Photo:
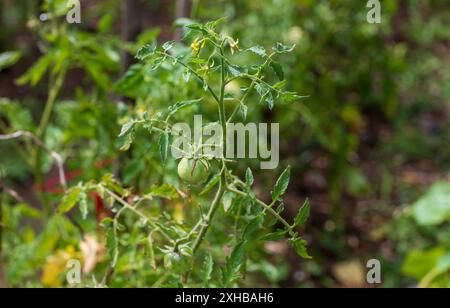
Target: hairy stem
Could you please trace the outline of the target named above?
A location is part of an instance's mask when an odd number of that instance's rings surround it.
[[[224,184],[221,179],[220,183],[219,188],[209,210],[208,214],[203,219],[203,223],[200,230],[199,234],[194,244],[192,249],[194,254],[198,249],[205,237],[207,232],[208,231],[215,213],[219,207],[223,196],[225,192],[225,184]]]
[[[104,191],[120,204],[123,205],[125,209],[127,209],[138,216],[146,221],[153,229],[158,231],[167,241],[172,242],[173,242],[172,238],[151,221],[148,217],[139,211],[134,207],[110,190],[104,187],[102,187]]]
[[[169,271],[167,272],[150,287],[153,288],[160,288],[160,286],[173,274],[171,273],[173,272]]]
[[[244,104],[250,93],[252,92],[256,85],[256,80],[251,78],[252,77],[248,76],[252,81],[249,87],[237,106],[235,108],[228,120],[229,124],[234,118],[237,114],[240,108],[240,105],[241,104]],[[266,68],[271,62],[273,57],[276,53],[272,53],[266,60],[262,66],[259,69],[255,75],[255,76],[259,81],[259,79]],[[234,79],[230,79],[227,83],[233,80]],[[238,78],[242,78],[240,77],[235,77]]]
[[[221,84],[219,108],[219,120],[222,127],[222,134],[223,154],[223,158],[226,158],[227,148],[227,126],[226,115],[224,99],[225,97],[225,89],[226,85],[225,74],[225,63],[223,57],[221,59]],[[221,54],[223,55],[223,50],[221,50]]]
[[[174,250],[177,251],[178,247],[182,244],[190,240],[197,230],[198,229],[202,226],[203,222],[203,217],[202,217],[186,236],[177,240],[175,243],[175,245]]]
[[[188,70],[198,79],[203,83],[205,83],[206,82],[204,78],[200,76],[197,72],[188,65],[180,61],[171,55],[167,53],[159,53],[161,54],[168,58],[172,59],[172,60],[186,68]],[[216,102],[220,104],[220,100],[216,93],[214,92],[210,86],[207,87],[207,88],[216,101]]]
[[[63,84],[65,73],[61,71],[56,77],[54,81],[50,85],[49,93],[43,114],[36,134],[39,139],[43,139],[44,137],[51,118],[55,102]]]
[[[253,90],[256,84],[253,80],[250,86],[247,90],[247,91],[244,95],[240,102],[235,108],[228,120],[227,123],[231,123],[232,122],[234,118],[237,114],[240,109],[240,105],[244,103],[249,95]]]
[[[194,244],[193,249],[194,254],[198,249],[204,238],[209,228],[214,215],[219,207],[224,194],[226,190],[226,164],[225,160],[226,154],[226,142],[227,138],[226,131],[226,121],[225,106],[224,102],[226,81],[225,80],[225,64],[222,56],[221,61],[221,79],[220,96],[218,110],[219,108],[219,120],[222,127],[223,132],[222,136],[223,152],[223,158],[222,162],[223,166],[221,173],[221,177],[219,187],[215,197],[207,215],[203,220],[203,223],[198,236]],[[222,46],[220,52],[223,56],[223,48]]]
[[[291,232],[292,232],[292,226],[280,215],[269,205],[260,200],[255,198],[255,201],[260,205],[267,211],[269,212]],[[228,187],[227,190],[236,194],[246,197],[248,196],[248,194],[239,190],[235,189],[231,187]]]

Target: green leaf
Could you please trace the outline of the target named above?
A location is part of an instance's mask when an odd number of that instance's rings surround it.
[[[247,225],[244,230],[242,238],[246,240],[248,240],[260,227],[264,219],[264,217],[260,215],[258,215],[258,216],[251,220]]]
[[[228,65],[228,70],[233,77],[238,77],[246,75],[248,73],[246,69],[237,65]]]
[[[128,135],[132,133],[134,128],[136,124],[137,123],[133,120],[129,122],[124,124],[121,129],[121,131],[118,137],[119,138],[121,138]]]
[[[153,270],[156,270],[156,263],[154,249],[152,234],[153,233],[150,233],[147,239],[147,244],[148,254],[150,266],[151,266]]]
[[[206,194],[219,183],[221,177],[219,173],[218,173],[208,182],[202,191],[201,190],[200,196],[202,196]]]
[[[446,250],[442,247],[437,247],[430,250],[424,251],[416,251],[414,250],[408,253],[401,270],[405,275],[416,278],[419,281],[437,265],[439,260],[445,255]]]
[[[132,159],[128,160],[123,167],[121,172],[122,176],[122,180],[124,184],[132,184],[132,181],[135,179],[145,170],[146,166],[146,161],[142,159],[139,157],[140,158]]]
[[[110,173],[103,175],[102,180],[101,178],[101,183],[103,186],[124,197],[126,197],[130,195],[130,191],[126,189],[123,188],[114,177],[114,175]]]
[[[49,218],[44,226],[41,234],[35,243],[37,244],[33,246],[33,256],[34,260],[43,260],[54,252],[60,242],[61,236],[61,229],[69,225],[65,225],[65,218],[58,216],[54,216]]]
[[[307,242],[304,240],[300,238],[294,238],[296,239],[291,239],[288,241],[292,246],[296,252],[299,256],[305,259],[312,259],[312,257],[308,254],[307,249]]]
[[[165,52],[167,52],[171,49],[172,49],[175,44],[175,41],[169,41],[165,43],[164,43],[162,47]]]
[[[242,243],[237,244],[234,248],[229,259],[229,264],[230,268],[233,272],[237,272],[241,266],[242,266],[245,261],[245,242],[240,242]]]
[[[109,224],[105,227],[107,228],[106,233],[106,249],[109,256],[111,260],[110,265],[111,267],[115,267],[115,266],[117,262],[119,252],[118,251],[118,247],[117,226],[117,222],[118,221],[114,220],[112,225],[110,224]]]
[[[256,84],[255,88],[258,94],[263,98],[270,92],[270,88],[265,84],[261,83],[257,83],[259,84]]]
[[[204,26],[202,24],[198,23],[193,23],[186,25],[186,28],[197,31],[201,32],[205,34],[207,34],[207,31],[206,31]]]
[[[165,57],[158,57],[154,59],[151,65],[151,70],[156,70],[163,64],[166,59]]]
[[[130,90],[134,89],[140,85],[140,84],[143,80],[143,75],[142,71],[143,67],[141,64],[134,64],[129,68],[123,77],[119,80],[115,86],[115,90],[120,93],[125,93]]]
[[[189,69],[185,69],[183,73],[183,79],[185,82],[189,82],[191,77],[191,71]]]
[[[15,64],[20,60],[22,54],[18,51],[10,51],[8,52],[0,53],[0,71],[2,71],[4,69],[14,65]]]
[[[215,30],[217,27],[218,26],[223,23],[227,20],[227,17],[221,17],[223,18],[219,18],[219,19],[207,22],[205,25],[206,28],[211,30]]]
[[[450,183],[446,182],[438,182],[431,186],[431,188],[418,200],[413,204],[412,208],[413,212],[413,216],[417,222],[421,225],[426,226],[434,226],[442,224],[446,221],[450,221]]]
[[[79,195],[79,208],[83,219],[86,219],[88,215],[88,196],[86,192],[85,191],[81,191]]]
[[[178,111],[195,104],[200,102],[204,99],[202,98],[198,99],[179,102],[174,105],[173,105],[170,107],[169,108],[170,115],[172,115],[178,112]]]
[[[134,140],[134,134],[130,133],[132,134],[128,134],[124,139],[123,137],[122,145],[120,149],[120,151],[128,151],[130,148]]]
[[[205,257],[201,273],[202,280],[205,285],[212,279],[212,276],[214,264],[213,258],[210,252]]]
[[[254,183],[254,177],[251,169],[249,168],[247,168],[245,177],[246,179],[246,183],[248,187],[252,187]]]
[[[286,80],[281,80],[283,81],[280,81],[273,85],[272,87],[278,90],[279,90],[283,89],[286,85]]]
[[[285,236],[288,232],[287,230],[279,230],[273,233],[267,234],[261,237],[260,240],[265,241],[278,241],[284,238]]]
[[[272,61],[270,65],[276,74],[280,81],[284,80],[284,72],[282,66],[279,62],[276,61]]]
[[[291,103],[299,100],[305,98],[307,98],[307,96],[301,96],[294,92],[283,92],[281,95],[282,100],[287,103]]]
[[[113,20],[113,18],[112,14],[107,14],[101,18],[97,25],[98,31],[103,34],[105,34],[109,31],[110,31]]]
[[[155,43],[153,44],[149,44],[145,45],[139,49],[136,55],[136,57],[137,59],[142,61],[155,54],[157,46]]]
[[[248,106],[242,103],[240,103],[240,109],[239,109],[242,119],[245,120],[247,119],[248,111]]]
[[[230,66],[229,64],[228,69],[232,76],[237,77],[241,75],[241,73],[231,65]]]
[[[443,257],[439,259],[436,266],[436,270],[441,274],[442,274],[450,270],[450,253],[446,253]]]
[[[273,97],[272,92],[269,91],[265,98],[266,103],[267,103],[270,110],[272,110],[274,106],[274,101]]]
[[[43,56],[23,75],[17,81],[19,85],[24,85],[28,83],[34,86],[40,81],[52,62],[53,55],[54,54],[50,53]]]
[[[168,184],[164,184],[160,186],[156,185],[153,185],[150,190],[150,195],[153,197],[157,197],[166,199],[170,200],[179,198],[179,195],[176,189],[173,185]]]
[[[273,109],[274,105],[274,102],[272,93],[270,87],[263,83],[259,83],[257,84],[256,84],[255,88],[257,92],[261,97],[261,99],[266,101],[268,104],[269,109]]]
[[[265,48],[261,46],[255,46],[248,49],[248,51],[250,51],[261,57],[265,58],[267,55]]]
[[[186,27],[191,24],[195,23],[192,19],[186,18],[179,18],[175,20],[174,25],[176,27]]]
[[[90,76],[96,84],[105,90],[108,90],[111,86],[111,82],[108,76],[103,70],[102,66],[97,63],[96,60],[85,60],[84,63],[86,69]]]
[[[121,131],[118,137],[119,138],[121,139],[122,143],[122,145],[120,149],[121,151],[125,151],[129,150],[130,147],[134,140],[134,131],[136,123],[136,121],[134,120],[130,120],[132,121],[126,123],[122,126]]]
[[[36,218],[37,219],[42,217],[42,213],[38,210],[24,203],[22,204],[14,206],[20,211],[21,215],[32,218]]]
[[[223,196],[222,201],[223,207],[225,212],[229,212],[228,211],[231,207],[233,203],[233,201],[236,196],[235,194],[231,192],[228,192]]]
[[[159,148],[161,157],[164,163],[166,162],[168,157],[169,151],[169,146],[170,138],[169,131],[164,131],[166,132],[162,134],[159,139]]]
[[[14,101],[9,100],[4,98],[0,98],[0,116],[5,117],[8,121],[11,131],[24,130],[29,130],[34,131],[35,127],[33,119],[29,110],[25,109],[22,105]]]
[[[284,195],[288,187],[290,179],[290,171],[291,167],[289,165],[283,172],[277,181],[273,192],[272,195],[273,200],[277,200],[282,196]]]
[[[229,258],[227,258],[227,263],[225,269],[222,270],[222,281],[225,288],[235,281],[240,277],[239,273],[242,267],[245,266],[245,242],[241,242],[235,246]]]
[[[81,189],[81,188],[77,186],[70,189],[68,193],[64,196],[62,201],[60,205],[59,206],[58,213],[63,214],[64,214],[72,210],[78,202],[80,197]]]
[[[190,58],[188,61],[189,64],[203,66],[201,65],[205,65],[207,64],[207,60],[206,60],[202,58]]]
[[[309,200],[306,200],[304,204],[300,210],[295,218],[295,226],[304,226],[310,215],[310,205]]]
[[[289,53],[293,51],[295,49],[296,45],[288,46],[281,43],[277,43],[272,49],[276,52],[281,54],[284,53]]]
[[[268,221],[267,225],[270,227],[272,227],[276,225],[279,221],[275,217],[271,216]],[[281,203],[275,208],[276,213],[281,215],[284,211],[285,207],[283,203]]]

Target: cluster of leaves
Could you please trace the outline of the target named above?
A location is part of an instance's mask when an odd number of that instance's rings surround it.
[[[106,229],[106,241],[112,269],[116,266],[120,252],[120,232],[124,230],[123,214],[127,212],[134,213],[141,221],[140,226],[146,230],[138,243],[146,243],[150,258],[150,263],[153,268],[162,263],[170,275],[165,276],[165,280],[175,280],[177,284],[186,285],[189,277],[194,285],[217,285],[212,282],[213,273],[217,275],[215,264],[221,262],[212,257],[212,252],[202,252],[198,250],[207,237],[209,229],[214,229],[213,220],[235,219],[235,227],[227,241],[232,247],[230,256],[226,258],[225,265],[220,267],[220,286],[233,286],[246,273],[246,256],[249,246],[255,241],[276,241],[286,237],[299,256],[310,259],[306,249],[306,242],[300,236],[297,229],[304,226],[310,210],[308,201],[300,210],[293,224],[289,224],[281,215],[284,209],[283,197],[288,187],[290,176],[290,166],[281,174],[273,190],[271,203],[267,204],[257,198],[252,189],[254,179],[251,169],[246,171],[245,183],[232,173],[225,158],[209,158],[217,167],[207,184],[202,187],[199,196],[207,197],[216,189],[209,206],[199,205],[194,223],[178,223],[166,212],[153,217],[145,205],[151,204],[154,197],[172,198],[176,196],[185,198],[177,187],[167,184],[153,188],[145,196],[134,195],[131,190],[125,189],[109,176],[98,183],[92,182],[78,185],[70,190],[60,206],[60,213],[67,213],[79,202],[81,215],[86,219],[87,213],[86,195],[95,190],[116,214],[102,222]],[[166,64],[182,67],[185,82],[195,81],[205,94],[202,98],[183,101],[170,106],[163,112],[144,112],[137,117],[131,117],[122,127],[119,137],[123,150],[131,150],[137,132],[142,128],[157,140],[162,162],[168,164],[171,133],[171,118],[181,110],[196,105],[212,103],[217,106],[219,113],[218,123],[225,125],[240,111],[244,118],[247,112],[246,97],[254,90],[271,110],[277,97],[289,103],[301,98],[296,93],[285,91],[284,75],[280,63],[273,59],[278,55],[290,52],[295,48],[278,43],[269,55],[263,47],[257,46],[242,51],[235,39],[215,31],[223,19],[205,24],[190,23],[184,27],[186,41],[191,43],[191,49],[176,48],[175,42],[168,42],[159,47],[155,44],[146,45],[138,50],[136,57],[144,63],[137,71],[133,66],[119,83],[122,87],[143,72],[154,71]],[[248,52],[256,54],[263,61],[254,65],[238,65],[232,62],[232,58]],[[226,85],[237,79],[247,83],[247,87],[241,89],[242,99],[225,92]],[[199,273],[192,270],[199,255],[203,255],[203,270]],[[273,85],[267,82],[268,67],[281,81]],[[226,110],[232,102],[236,102],[233,113],[227,115]],[[277,225],[282,226],[275,233],[263,232]],[[223,207],[222,217],[215,217],[219,207]],[[193,194],[198,190],[194,187],[187,187]]]
[[[448,232],[441,227],[450,221],[450,184],[446,182],[438,182],[428,189],[398,220],[408,221],[409,226],[415,229],[419,228],[424,233],[437,239],[437,245],[429,246],[426,241],[414,250],[408,252],[401,271],[408,276],[416,279],[421,287],[449,287],[450,283],[450,243],[448,240]],[[420,233],[417,237],[421,237]]]
[[[68,170],[74,170],[73,175],[68,174],[68,179],[79,177],[84,167],[89,168],[82,176],[88,178],[94,178],[105,171],[90,167],[98,160],[109,158],[114,148],[117,107],[105,99],[104,92],[111,89],[113,74],[119,70],[120,64],[117,37],[106,35],[110,28],[110,14],[101,19],[95,34],[91,32],[68,26],[64,19],[68,8],[66,1],[46,0],[41,8],[48,13],[49,21],[41,23],[34,19],[29,20],[28,26],[41,40],[38,46],[42,54],[23,76],[16,80],[17,85],[29,84],[36,87],[48,78],[48,96],[44,113],[37,106],[43,105],[35,103],[28,105],[24,101],[20,102],[2,98],[0,102],[0,131],[2,135],[21,131],[34,138],[7,141],[0,144],[0,164],[2,185],[9,187],[19,180],[27,181],[30,171],[36,171],[37,198],[45,208],[40,212],[25,204],[20,192],[11,191],[10,196],[2,193],[0,202],[4,215],[2,219],[2,236],[4,240],[7,282],[11,286],[59,286],[64,279],[63,274],[67,264],[58,262],[68,256],[68,250],[73,258],[80,258],[80,251],[75,255],[71,252],[78,247],[83,236],[70,218],[54,214],[50,206],[61,201],[59,180],[50,179],[44,183],[41,174],[52,168],[55,160],[46,153],[38,154],[44,147],[49,151],[57,151],[61,158],[70,157],[66,165]],[[64,87],[67,74],[74,69],[83,69],[86,73],[86,80],[90,80],[91,94],[78,88],[73,101],[57,101],[59,94]],[[29,50],[0,53],[0,71],[14,65],[21,57],[30,57]],[[95,140],[88,149],[76,150],[77,144],[83,144],[87,140]],[[86,209],[88,201],[86,195],[79,195],[83,210]],[[38,230],[22,224],[36,219],[34,225],[43,226]],[[42,117],[37,126],[33,119],[33,115],[43,113]],[[85,226],[91,231],[95,223],[90,223]],[[85,80],[80,80],[79,86],[83,86]],[[37,283],[41,277],[41,284]]]

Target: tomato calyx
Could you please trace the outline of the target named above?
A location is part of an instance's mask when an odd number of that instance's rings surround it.
[[[166,253],[164,257],[164,265],[166,269],[174,271],[178,273],[184,273],[188,272],[192,269],[193,263],[193,256],[192,249],[187,246],[179,247],[177,251],[174,250]]]

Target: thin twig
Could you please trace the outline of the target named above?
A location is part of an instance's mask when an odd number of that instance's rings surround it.
[[[192,249],[194,254],[195,254],[204,239],[209,228],[210,228],[211,222],[216,212],[219,207],[223,197],[226,190],[226,162],[222,160],[223,167],[221,171],[221,177],[219,186],[218,190],[207,215],[204,219],[198,236],[195,241]],[[219,112],[219,121],[223,129],[222,140],[223,148],[222,146],[223,153],[223,157],[225,157],[226,151],[226,115],[224,102],[226,81],[225,80],[225,65],[222,57],[221,60],[221,87],[218,110]],[[220,54],[223,55],[223,42],[220,48]]]
[[[260,205],[266,210],[269,212],[280,222],[291,232],[292,232],[292,226],[282,217],[269,205],[260,200],[255,198],[255,201]],[[231,187],[228,187],[227,190],[234,193],[247,198],[248,194],[246,193]]]
[[[0,135],[0,141],[3,141],[17,139],[24,137],[31,139],[36,145],[48,152],[55,162],[58,168],[59,176],[60,183],[64,190],[67,191],[67,182],[64,169],[64,163],[62,157],[56,152],[47,147],[43,142],[30,132],[26,131],[18,131],[11,134],[4,135]]]
[[[12,189],[7,187],[3,187],[4,192],[10,196],[14,199],[19,203],[24,203],[24,200],[16,191]],[[0,185],[1,187],[1,182]]]
[[[167,241],[172,242],[173,242],[172,238],[163,230],[162,230],[150,220],[150,218],[145,215],[138,210],[130,204],[121,198],[116,194],[110,190],[104,187],[103,186],[104,191],[123,206],[124,206],[124,209],[127,209],[138,216],[146,221],[153,229],[157,229],[157,230]]]
[[[161,52],[159,53],[167,57],[186,68],[187,69],[203,83],[206,83],[205,79],[202,77],[193,69],[188,65],[178,59],[177,59],[171,55],[165,52]],[[220,99],[217,95],[208,84],[207,87],[207,88],[217,103],[220,104]]]

